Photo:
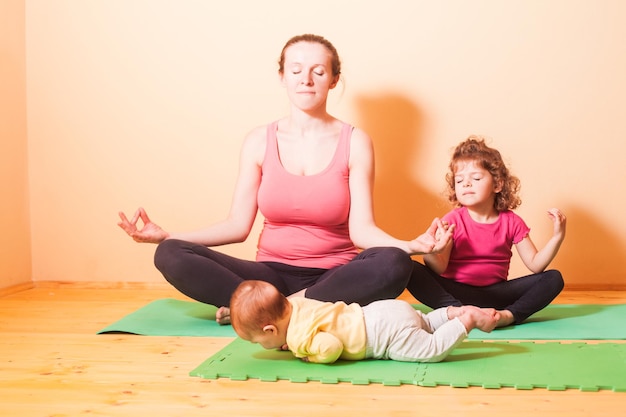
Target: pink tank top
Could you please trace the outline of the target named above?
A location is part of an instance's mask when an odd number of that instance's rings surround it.
[[[265,218],[258,244],[257,261],[279,262],[296,266],[328,269],[346,263],[359,253],[349,237],[348,219],[350,211],[349,168],[349,151],[352,126],[344,124],[335,154],[329,165],[321,173],[305,176],[295,175],[285,170],[280,160],[276,134],[279,123],[275,122],[268,126],[266,151],[262,167],[262,177],[257,199],[259,210]]]

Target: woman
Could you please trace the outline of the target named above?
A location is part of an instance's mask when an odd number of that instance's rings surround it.
[[[399,240],[385,233],[375,224],[372,205],[372,187],[374,175],[374,157],[371,139],[366,133],[339,120],[327,112],[327,95],[338,83],[341,72],[340,60],[334,46],[323,37],[307,34],[291,38],[283,48],[279,61],[279,77],[291,103],[289,116],[253,130],[247,135],[241,151],[239,172],[231,208],[227,219],[200,230],[186,233],[170,234],[151,221],[141,207],[130,220],[121,212],[119,226],[138,242],[159,243],[155,256],[155,264],[169,282],[184,294],[199,301],[218,306],[217,322],[229,323],[229,298],[241,281],[253,279],[269,282],[287,296],[303,296],[324,301],[356,302],[365,305],[375,300],[397,297],[405,289],[413,267],[409,254],[437,252],[443,248],[451,235],[447,231],[438,242],[434,237],[441,224],[436,218],[426,232],[412,241]],[[259,242],[256,261],[242,260],[214,251],[211,247],[243,241],[249,236],[258,208],[265,218]],[[141,218],[143,228],[136,228]]]

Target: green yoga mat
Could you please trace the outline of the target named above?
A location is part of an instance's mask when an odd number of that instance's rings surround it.
[[[494,389],[508,387],[519,389],[544,388],[550,390],[578,389],[584,391],[611,390],[617,392],[626,392],[626,344],[610,343],[589,344],[583,343],[486,342],[482,341],[465,341],[442,362],[433,364],[400,362],[383,360],[339,361],[330,365],[306,363],[296,358],[289,352],[266,349],[238,338],[190,372],[190,376],[208,379],[228,378],[232,380],[257,379],[263,381],[287,380],[302,383],[313,381],[324,383],[349,382],[356,385],[375,383],[393,386],[407,384],[430,387],[441,385],[456,387],[466,387],[475,386]]]
[[[469,339],[476,340],[621,340],[626,338],[626,304],[606,305],[589,304],[573,305],[553,304],[532,316],[523,324],[494,330],[491,334],[475,330],[470,333]],[[215,321],[216,307],[197,302],[172,299],[167,298],[154,301],[101,330],[97,333],[129,333],[142,335],[173,336],[237,337],[231,326],[220,326]],[[415,305],[416,308],[426,312],[431,310],[423,305]]]
[[[154,301],[114,323],[99,331],[98,334],[111,333],[126,333],[155,336],[194,336],[217,337],[236,337],[236,334],[230,325],[220,325],[215,321],[216,307],[201,303],[167,298]]]
[[[622,340],[626,339],[626,304],[601,305],[597,304],[552,304],[531,316],[523,324],[498,328],[490,333],[486,333],[479,330],[474,330],[469,334],[469,339],[476,340]],[[423,311],[431,311],[428,307],[421,305],[413,306]]]

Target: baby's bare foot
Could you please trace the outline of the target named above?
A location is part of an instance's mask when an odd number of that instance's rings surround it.
[[[230,309],[227,307],[221,306],[223,307],[218,308],[218,309],[216,313],[216,322],[221,325],[226,325],[231,323],[230,318]]]

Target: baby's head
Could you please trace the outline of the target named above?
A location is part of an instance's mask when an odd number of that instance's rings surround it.
[[[287,298],[272,285],[264,281],[248,280],[241,283],[232,294],[230,304],[230,316],[232,327],[241,339],[261,343],[265,348],[280,348],[284,342],[276,346],[272,346],[276,343],[274,331],[278,331],[280,337],[284,338],[284,329],[277,329],[278,323],[289,314],[291,306]]]

